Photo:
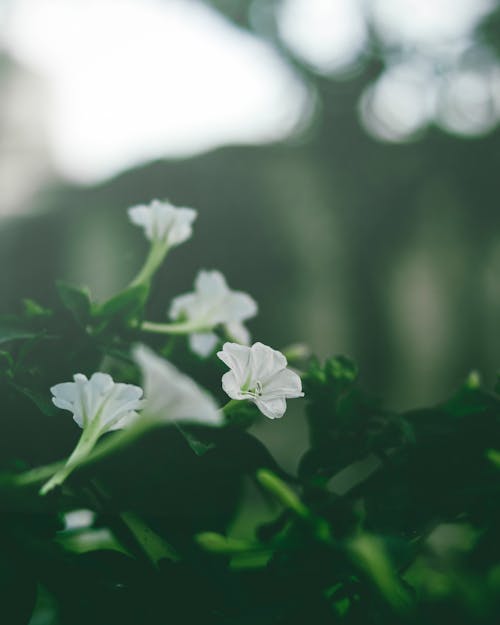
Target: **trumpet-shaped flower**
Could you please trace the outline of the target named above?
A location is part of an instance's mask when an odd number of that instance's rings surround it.
[[[140,408],[143,391],[140,387],[128,384],[115,383],[109,374],[97,372],[89,379],[83,374],[74,374],[74,382],[68,382],[55,385],[51,389],[53,396],[52,400],[55,406],[72,412],[74,421],[83,429],[90,427],[95,428],[101,434],[105,432],[125,427],[137,416],[136,410]]]
[[[214,399],[192,379],[179,371],[176,367],[166,360],[158,356],[150,349],[143,345],[137,345],[134,350],[134,358],[141,369],[146,397],[144,408],[144,413],[147,418],[176,422],[193,423],[199,423],[205,425],[218,425],[222,423],[223,417]]]
[[[256,315],[258,309],[255,301],[251,296],[243,292],[230,290],[223,275],[218,271],[214,270],[210,271],[202,270],[197,275],[194,292],[179,296],[173,300],[169,313],[170,318],[176,320],[183,319],[188,327],[194,330],[190,335],[190,345],[192,350],[202,356],[207,356],[213,351],[218,339],[213,329],[222,324],[227,334],[236,341],[247,344],[250,338],[249,333],[243,322]]]
[[[74,375],[74,381],[57,384],[51,388],[53,404],[57,407],[72,412],[74,420],[83,431],[78,443],[64,467],[55,474],[41,489],[41,493],[45,494],[64,481],[77,466],[92,450],[100,436],[106,432],[125,427],[138,417],[137,409],[141,408],[143,391],[140,387],[121,383],[115,383],[109,374],[96,372],[89,379],[84,375],[79,373]]]
[[[197,211],[193,209],[184,207],[178,208],[167,202],[160,201],[155,199],[148,205],[140,205],[129,208],[128,211],[129,217],[132,223],[143,228],[145,234],[148,239],[154,242],[163,243],[168,248],[176,246],[189,239],[192,233],[192,225],[197,216]]]
[[[287,368],[287,359],[283,354],[262,343],[258,342],[249,347],[231,343],[225,343],[222,350],[216,355],[231,369],[222,376],[222,387],[229,397],[235,400],[249,400],[256,404],[260,411],[266,416],[273,419],[282,417],[286,410],[286,399],[303,397],[301,378],[294,372]]]

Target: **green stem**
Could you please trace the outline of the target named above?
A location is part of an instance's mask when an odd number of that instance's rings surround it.
[[[160,560],[165,559],[178,561],[179,557],[171,545],[170,545],[147,525],[139,516],[132,512],[122,512],[119,517],[134,537],[137,542],[150,561],[156,566]]]
[[[84,429],[76,446],[65,465],[61,468],[44,484],[40,490],[40,494],[44,495],[63,483],[76,467],[80,465],[83,459],[87,457],[93,449],[100,435],[99,424],[98,419],[91,423]]]
[[[132,538],[134,546],[133,551],[137,555],[142,557],[146,556],[147,560],[156,566],[160,560],[165,559],[176,561],[180,559],[172,546],[164,539],[160,536],[139,516],[135,513],[130,511],[118,512],[119,523]],[[100,482],[94,480],[89,483],[90,489],[94,491],[97,500],[102,502],[105,508],[111,500],[111,496]],[[124,536],[115,536],[123,545],[125,549],[130,550],[132,546],[129,540],[124,540]],[[116,534],[120,526],[116,527],[111,527],[112,531]]]
[[[397,613],[406,613],[412,607],[412,598],[399,579],[396,571],[386,553],[382,541],[377,537],[364,533],[351,540],[348,546],[348,552],[355,564],[363,570],[381,594]]]
[[[64,466],[64,462],[56,462],[48,465],[45,465],[28,470],[22,473],[14,474],[2,474],[0,477],[0,485],[11,485],[15,487],[20,487],[34,485],[48,479]]]
[[[291,345],[281,349],[280,350],[287,359],[287,361],[291,364],[296,361],[300,361],[306,359],[311,355],[311,351],[307,345],[299,343]]]
[[[328,523],[324,518],[317,515],[304,504],[298,496],[286,483],[270,470],[264,468],[258,470],[256,474],[256,478],[259,484],[278,499],[284,507],[289,509],[310,526],[316,538],[321,541],[332,546],[332,538],[330,528]]]
[[[500,451],[493,449],[489,449],[486,453],[488,459],[498,468],[500,468]]]
[[[95,448],[91,454],[80,463],[80,466],[87,466],[108,456],[135,442],[138,438],[159,425],[158,421],[146,418],[143,414],[134,424],[127,428],[119,431],[108,438]]]
[[[143,417],[137,420],[135,424],[123,430],[117,432],[92,449],[86,456],[82,456],[74,465],[72,464],[70,473],[77,468],[82,468],[88,466],[105,458],[131,444],[140,437],[159,425],[157,421]],[[32,486],[44,481],[65,468],[69,463],[69,458],[67,462],[62,461],[39,467],[17,474],[0,474],[0,486],[25,487]],[[76,452],[76,448],[72,455]]]
[[[155,272],[156,272],[168,253],[168,247],[167,243],[161,240],[155,240],[151,245],[149,253],[142,267],[136,276],[131,282],[129,286],[131,287],[150,282]]]
[[[262,544],[234,538],[223,535],[213,532],[203,532],[194,536],[195,541],[200,547],[209,552],[227,555],[244,554],[252,553],[267,552],[271,553],[275,547],[272,543]]]
[[[190,322],[168,323],[159,323],[144,321],[141,326],[141,330],[145,332],[161,334],[180,335],[188,334],[206,331],[210,331],[206,328],[204,328]]]
[[[234,407],[242,401],[245,401],[243,400],[232,399],[226,403],[221,409],[222,412],[227,416],[229,415],[233,407]]]
[[[311,520],[311,513],[308,508],[304,505],[298,496],[287,484],[271,471],[263,468],[258,470],[256,474],[257,481],[269,492],[275,496],[285,507],[293,511],[299,517],[307,521]]]

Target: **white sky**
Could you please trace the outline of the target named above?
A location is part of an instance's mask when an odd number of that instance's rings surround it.
[[[364,17],[361,11],[360,0],[286,0],[281,6],[279,13],[280,34],[294,52],[319,71],[327,73],[331,71],[340,70],[354,62],[363,48],[367,35]]]
[[[68,178],[82,182],[96,182],[133,165],[164,156],[185,156],[228,143],[251,143],[272,141],[288,135],[308,109],[308,93],[296,76],[270,47],[232,25],[197,0],[13,0],[9,19],[3,19],[2,42],[15,59],[46,79],[49,95],[47,124],[51,155],[58,170]],[[370,8],[382,37],[399,44],[456,52],[455,41],[462,41],[493,0],[284,0],[279,15],[281,36],[293,51],[320,72],[338,71],[355,63],[362,49],[366,33],[361,11],[363,6]],[[375,109],[371,119],[380,122],[378,130],[367,122],[367,128],[382,139],[395,140],[411,134],[431,117],[428,100],[421,97],[421,75],[394,68],[374,88],[370,102]]]
[[[270,141],[285,136],[299,119],[307,96],[306,90],[274,52],[255,38],[234,28],[207,7],[189,0],[17,0],[6,30],[5,41],[8,49],[16,59],[47,79],[51,96],[49,127],[50,144],[56,165],[66,176],[84,182],[96,181],[134,164],[157,157],[188,155],[226,143]]]
[[[436,46],[440,48],[470,34],[472,29],[483,15],[495,4],[494,0],[372,0],[367,3],[372,9],[375,22],[385,39],[400,44],[408,46],[414,45],[423,47]]]

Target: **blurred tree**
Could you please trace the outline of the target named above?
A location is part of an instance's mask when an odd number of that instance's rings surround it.
[[[151,316],[162,317],[168,297],[189,289],[198,266],[219,268],[227,274],[230,286],[247,289],[260,303],[263,314],[253,325],[254,335],[283,344],[297,339],[309,341],[318,353],[347,352],[357,360],[369,388],[377,388],[398,405],[436,400],[454,386],[472,366],[492,375],[498,363],[500,341],[495,330],[500,308],[500,218],[497,208],[500,185],[497,168],[500,133],[493,126],[468,137],[443,131],[441,107],[418,132],[393,142],[376,140],[367,132],[366,107],[370,105],[369,91],[395,62],[421,59],[422,50],[383,41],[369,11],[366,16],[369,39],[352,75],[323,75],[293,55],[280,38],[277,17],[280,3],[218,1],[210,3],[236,24],[266,38],[293,64],[314,95],[317,110],[312,123],[283,144],[254,147],[229,147],[182,161],[161,161],[132,170],[93,189],[51,188],[39,200],[48,213],[24,223],[4,224],[0,252],[3,267],[15,266],[15,270],[1,272],[2,308],[12,308],[20,297],[31,296],[45,302],[54,276],[89,283],[98,297],[108,294],[132,276],[140,260],[141,237],[125,222],[125,207],[156,197],[166,197],[179,204],[200,208],[200,226],[190,246],[175,252],[159,278],[164,287],[162,300],[153,302]],[[427,52],[437,83],[427,85],[445,98],[443,87],[462,67],[480,70],[490,65],[499,40],[493,11],[477,34],[447,66]]]

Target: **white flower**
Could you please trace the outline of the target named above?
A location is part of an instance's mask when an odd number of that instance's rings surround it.
[[[303,396],[301,380],[296,373],[287,368],[287,360],[283,354],[257,341],[251,348],[233,343],[225,343],[222,350],[217,355],[230,369],[222,378],[222,386],[224,390],[232,399],[239,400],[247,399],[255,403],[261,412],[266,416],[272,419],[282,417],[286,410],[286,398],[295,398]]]
[[[192,379],[179,371],[176,367],[166,360],[158,356],[150,349],[143,345],[139,345],[134,348],[133,354],[135,360],[141,368],[145,390],[145,401],[144,412],[146,416],[151,418],[176,422],[197,423],[208,425],[220,425],[223,421],[223,416],[213,398]]]
[[[245,344],[249,342],[250,336],[243,322],[256,315],[258,308],[256,303],[251,296],[243,292],[230,290],[223,275],[218,271],[214,270],[210,271],[203,270],[198,273],[195,282],[195,291],[190,293],[179,296],[173,300],[169,313],[170,318],[176,320],[180,318],[186,321],[186,325],[198,330],[190,334],[190,345],[192,350],[202,356],[207,356],[214,350],[218,337],[212,331],[217,325],[223,325],[227,334],[233,339]]]
[[[59,469],[41,488],[40,494],[45,495],[54,488],[62,484],[66,479],[88,456],[97,442],[100,436],[106,432],[127,426],[139,416],[136,410],[142,407],[142,400],[143,390],[137,386],[120,383],[115,383],[110,375],[96,371],[89,380],[85,375],[78,373],[73,376],[74,382],[67,382],[55,385],[50,389],[53,395],[52,400],[57,407],[71,412],[75,421],[83,431],[75,448],[64,466]]]
[[[136,410],[140,408],[143,391],[140,387],[132,385],[114,382],[111,376],[105,373],[96,372],[88,380],[85,375],[78,373],[73,376],[74,382],[68,382],[55,385],[51,389],[53,396],[52,401],[57,407],[72,412],[75,422],[83,429],[91,427],[99,435],[105,432],[125,427],[137,416]]]
[[[168,247],[172,247],[180,244],[189,239],[192,233],[192,225],[197,216],[197,211],[190,208],[178,208],[167,202],[163,202],[155,199],[148,205],[140,205],[129,208],[127,212],[132,223],[143,228],[146,236],[151,241],[164,243]]]

